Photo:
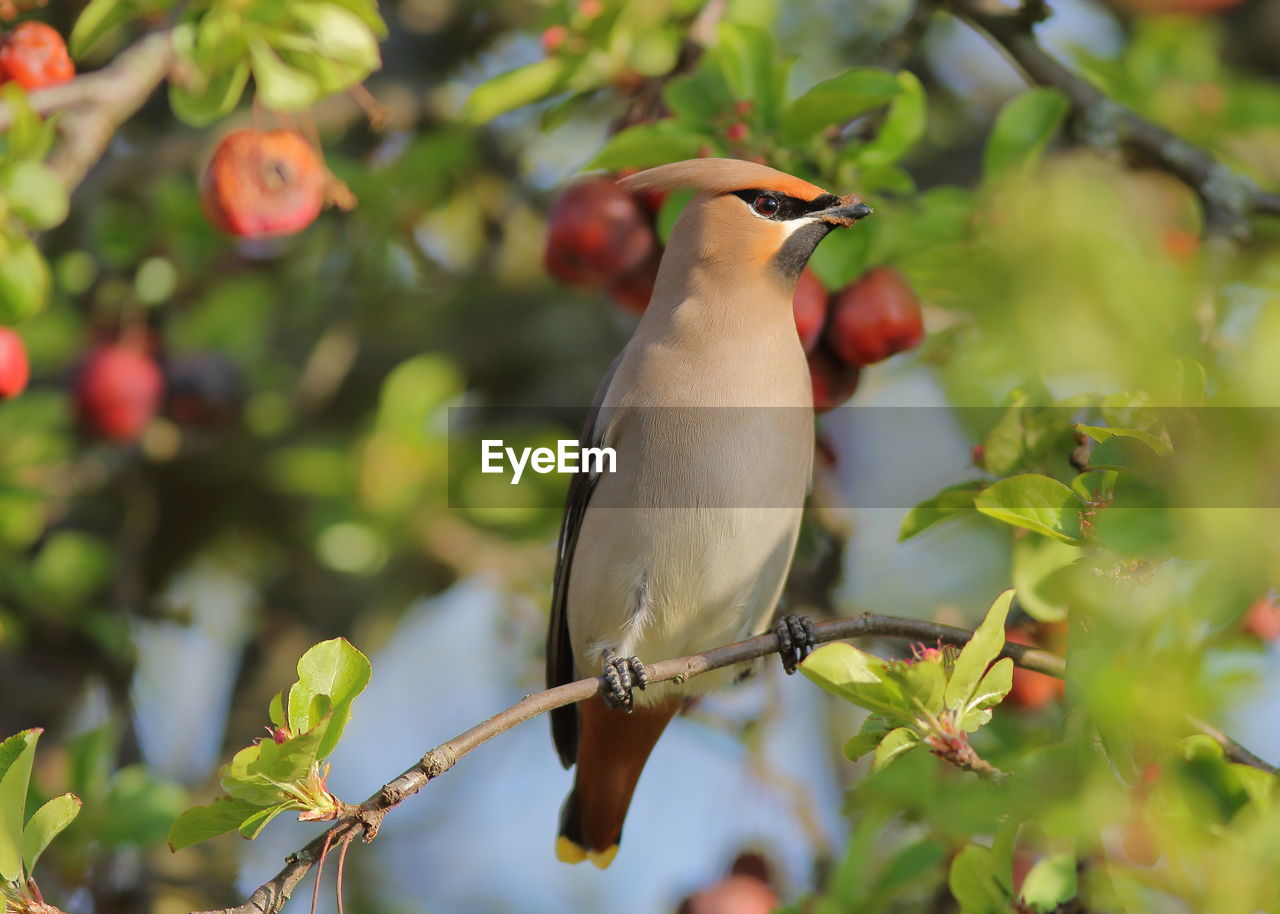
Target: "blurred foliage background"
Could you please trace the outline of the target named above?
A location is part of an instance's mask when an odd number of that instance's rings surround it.
[[[1188,187],[1180,147],[1135,147],[1107,105],[1080,105],[1070,85],[1033,89],[972,24],[990,8],[874,0],[399,0],[378,5],[387,29],[366,95],[327,91],[356,73],[320,71],[299,95],[254,60],[256,99],[154,96],[122,126],[53,226],[9,226],[8,244],[33,236],[53,278],[46,306],[16,325],[31,355],[31,388],[0,408],[0,734],[44,726],[32,792],[42,798],[74,790],[85,810],[40,865],[45,895],[67,911],[181,911],[237,903],[315,829],[295,824],[251,846],[231,837],[171,856],[164,839],[178,811],[215,795],[218,765],[263,731],[267,704],[309,644],[342,634],[371,655],[375,689],[355,706],[348,756],[334,756],[337,793],[356,802],[440,741],[538,686],[561,480],[533,477],[500,504],[476,467],[447,459],[451,406],[536,407],[536,436],[573,438],[596,383],[636,322],[601,291],[568,289],[542,268],[546,215],[556,190],[585,167],[636,168],[703,153],[757,158],[872,202],[876,217],[825,242],[812,266],[832,293],[879,265],[898,269],[925,305],[925,346],[868,371],[851,405],[819,419],[825,449],[790,596],[792,608],[843,615],[870,609],[973,626],[1000,589],[1016,585],[1019,636],[1068,653],[1067,693],[1000,707],[976,743],[1012,780],[996,786],[916,752],[871,777],[839,756],[860,718],[803,683],[769,675],[740,694],[700,705],[642,783],[619,867],[604,875],[559,867],[552,855],[553,814],[566,782],[537,723],[484,749],[496,759],[428,788],[439,793],[352,856],[347,907],[365,912],[510,910],[717,911],[1137,911],[1280,911],[1280,802],[1272,775],[1228,763],[1211,741],[1188,741],[1187,714],[1213,720],[1273,761],[1279,759],[1275,588],[1280,582],[1275,466],[1280,440],[1280,222],[1254,194],[1280,185],[1280,5],[1268,0],[1055,0],[1027,9],[1042,45],[1102,92],[1230,166]],[[322,139],[326,165],[359,202],[290,237],[236,241],[211,228],[200,207],[200,172],[224,131],[298,126]],[[87,351],[124,335],[140,340],[165,374],[164,404],[133,443],[106,443],[85,432],[71,393]],[[106,65],[150,27],[242,8],[244,4],[99,3],[120,21],[78,51],[82,71]],[[705,810],[692,802],[700,764],[752,789]],[[213,85],[251,52],[188,51]],[[57,1],[28,14],[70,35],[85,4]],[[876,431],[915,423],[928,428],[905,443]],[[671,199],[657,216],[660,234],[682,201]]]

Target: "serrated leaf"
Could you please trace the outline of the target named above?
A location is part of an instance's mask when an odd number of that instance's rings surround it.
[[[920,738],[915,732],[905,727],[899,727],[889,732],[879,743],[876,747],[872,767],[873,772],[881,771],[900,756],[920,744]]]
[[[992,604],[983,621],[963,648],[953,664],[944,697],[946,707],[960,713],[967,710],[988,668],[1002,650],[1005,642],[1004,632],[1005,622],[1015,593],[1011,589],[1003,592]]]
[[[23,874],[22,839],[28,788],[36,746],[43,729],[35,728],[19,732],[0,743],[0,879],[11,881],[20,879]]]
[[[1088,435],[1091,439],[1100,444],[1114,437],[1126,437],[1135,439],[1146,445],[1158,455],[1162,457],[1172,456],[1172,449],[1168,443],[1158,436],[1138,428],[1108,426],[1093,426],[1077,424],[1073,428],[1078,432]]]
[[[271,807],[259,810],[246,818],[239,824],[238,829],[241,835],[248,840],[254,840],[271,820],[280,814],[289,810],[299,808],[295,802],[287,801]]]
[[[998,872],[999,862],[993,850],[971,843],[961,850],[952,861],[948,878],[948,885],[963,914],[1008,914],[1012,898],[1003,885]]]
[[[262,806],[241,799],[223,797],[206,806],[198,806],[187,809],[175,820],[169,832],[168,841],[171,851],[177,851],[223,834],[239,829],[243,822],[261,811]]]
[[[1073,545],[1081,545],[1080,514],[1083,504],[1070,488],[1053,478],[1037,474],[1024,474],[997,481],[975,497],[974,505],[982,513],[1004,523],[1031,530]]]
[[[701,152],[707,149],[715,151],[718,143],[709,136],[684,127],[677,122],[668,120],[634,126],[612,136],[597,156],[589,163],[588,168],[615,171],[627,168],[646,168],[674,161],[698,157]]]
[[[902,90],[895,75],[887,71],[873,68],[857,68],[818,84],[790,103],[782,111],[780,117],[780,132],[784,143],[797,144],[805,142],[826,128],[845,123],[862,114],[887,103]]]
[[[1064,853],[1042,858],[1028,871],[1021,887],[1021,899],[1036,912],[1051,912],[1076,897],[1077,889],[1077,866],[1074,854]]]
[[[904,541],[919,534],[937,524],[974,510],[974,499],[986,486],[984,482],[975,481],[957,484],[943,489],[932,497],[921,502],[909,510],[904,518],[899,531],[898,540]]]
[[[1100,442],[1092,450],[1089,457],[1089,468],[1096,468],[1122,470],[1150,475],[1158,471],[1160,458],[1156,451],[1144,441],[1134,436],[1115,435]]]
[[[1070,103],[1061,91],[1047,87],[1035,87],[1023,91],[1004,105],[996,118],[983,155],[984,176],[988,179],[1013,171],[1029,169],[1037,161],[1057,132],[1070,108]]]
[[[550,96],[565,88],[570,72],[570,65],[566,60],[557,57],[536,62],[496,76],[475,87],[462,109],[462,119],[471,124],[484,124],[504,113]]]
[[[65,829],[77,816],[83,803],[75,794],[67,793],[48,801],[35,812],[25,826],[21,842],[23,863],[28,873],[32,872],[38,859],[53,839]]]
[[[924,134],[927,120],[927,98],[922,85],[917,77],[909,71],[903,70],[898,73],[896,78],[901,90],[891,101],[886,117],[873,139],[859,148],[854,159],[862,169],[880,168],[896,162],[905,156],[915,145]],[[858,186],[865,192],[868,185],[864,182]]]

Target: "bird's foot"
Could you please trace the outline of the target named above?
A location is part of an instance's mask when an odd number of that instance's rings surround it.
[[[778,619],[774,626],[774,631],[779,640],[779,653],[785,673],[791,676],[796,670],[796,665],[812,652],[814,645],[814,624],[808,616],[796,614],[789,614]]]
[[[637,687],[642,690],[646,689],[648,684],[648,675],[642,663],[634,656],[623,658],[618,657],[612,649],[606,649],[604,656],[604,665],[603,674],[606,684],[604,699],[607,706],[612,709],[621,709],[629,713],[634,710],[633,689]]]

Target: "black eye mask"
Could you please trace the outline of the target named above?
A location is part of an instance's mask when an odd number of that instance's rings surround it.
[[[841,199],[831,194],[824,194],[808,201],[773,191],[749,189],[735,192],[733,194],[741,199],[758,214],[771,220],[783,222],[803,217],[838,205]],[[762,212],[756,204],[760,197],[768,198],[776,203],[776,209],[770,213]]]

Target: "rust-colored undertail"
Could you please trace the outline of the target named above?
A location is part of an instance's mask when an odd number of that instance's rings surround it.
[[[575,783],[562,808],[560,830],[556,848],[557,856],[564,862],[577,863],[587,859],[602,870],[610,864],[617,852],[623,825],[637,781],[654,745],[681,705],[679,701],[653,706],[640,706],[631,714],[608,709],[598,697],[579,703],[580,725]]]

